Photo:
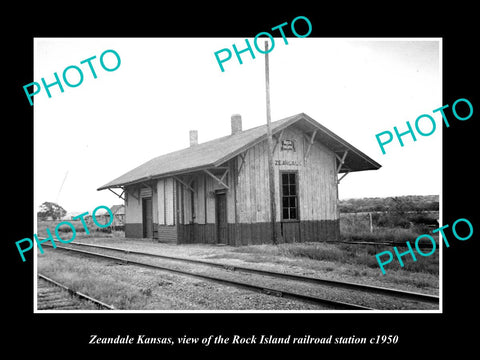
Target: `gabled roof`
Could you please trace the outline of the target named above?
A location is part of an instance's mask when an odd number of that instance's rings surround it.
[[[154,158],[100,187],[97,190],[119,187],[149,180],[155,178],[170,176],[217,167],[267,138],[266,124],[226,136]],[[348,154],[340,172],[352,171],[375,170],[382,166],[344,140],[305,114],[301,113],[270,123],[273,135],[294,124],[305,132],[312,132],[316,130],[315,140],[321,143],[340,156],[348,149]]]

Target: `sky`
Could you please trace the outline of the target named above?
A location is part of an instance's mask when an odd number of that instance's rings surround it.
[[[231,114],[241,114],[244,130],[266,123],[264,56],[253,48],[255,59],[247,52],[242,54],[243,65],[234,56],[223,64],[225,71],[221,71],[214,55],[216,51],[236,45],[239,50],[245,48],[245,38],[35,38],[34,43],[34,82],[54,83],[56,71],[64,88],[63,94],[56,85],[50,87],[51,99],[43,88],[34,98],[34,205],[36,210],[45,201],[56,202],[69,212],[91,212],[99,205],[110,206],[124,202],[108,190],[96,191],[99,187],[154,157],[189,146],[189,130],[198,130],[199,143],[230,134]],[[350,173],[340,181],[339,199],[350,198],[440,194],[442,187],[442,125],[441,115],[432,111],[442,106],[441,39],[396,38],[364,39],[324,38],[288,38],[288,46],[281,37],[275,39],[275,46],[269,54],[271,111],[272,121],[304,112],[382,165],[379,170]],[[407,130],[407,120],[414,127],[415,121],[421,114],[428,114],[436,120],[436,130],[432,135],[423,137],[416,133],[417,142],[408,135],[403,137],[404,148],[395,139],[385,147],[387,153],[383,155],[374,135],[384,131],[393,131],[394,125],[402,132]],[[66,87],[62,78],[64,69],[72,65],[78,66],[84,75],[83,82],[77,87]],[[98,60],[105,50],[116,50],[122,62],[116,71],[105,71]],[[117,60],[111,52],[104,57],[106,67],[113,68]],[[67,77],[71,83],[79,82],[76,70],[68,70]],[[95,80],[87,64],[80,61],[96,56],[91,62],[97,76]],[[419,126],[427,133],[432,125],[423,119]]]

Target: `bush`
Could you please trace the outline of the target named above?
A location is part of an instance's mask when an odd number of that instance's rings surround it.
[[[365,266],[372,269],[378,269],[378,263],[375,255],[385,250],[392,251],[392,247],[388,245],[365,245],[338,243],[339,244],[327,243],[305,243],[301,244],[288,244],[282,246],[282,252],[287,256],[301,257],[310,259],[337,262],[341,263]],[[437,275],[439,270],[438,266],[439,262],[438,251],[427,258],[415,261],[409,259],[404,261],[404,268],[397,262],[393,262],[388,265],[390,270],[402,270],[410,272],[416,272],[427,273]],[[396,239],[405,241],[410,239],[405,239],[404,236],[412,234],[409,231],[396,229],[398,231],[392,231],[390,240]]]
[[[63,225],[57,229],[59,230],[57,231],[61,232],[68,233],[72,232],[72,228],[70,226],[66,225]],[[76,233],[83,232],[85,232],[85,230],[83,226],[80,228],[76,228],[78,227],[74,226]],[[50,230],[53,231],[53,229]]]
[[[383,242],[404,243],[410,239],[410,242],[414,241],[417,237],[426,232],[419,232],[414,228],[409,229],[399,228],[376,228],[372,234],[368,231],[361,231],[357,232],[341,233],[341,240],[345,241],[360,242]],[[433,234],[434,237],[439,235]]]
[[[412,216],[409,217],[410,221],[415,224],[424,225],[438,225],[438,222],[436,218],[432,218],[432,217],[425,214],[421,214],[420,212],[420,214],[416,214]]]
[[[37,224],[37,234],[40,236],[47,236],[46,228],[48,228],[53,235],[55,230],[55,229],[61,221],[59,220],[55,221],[52,220],[48,221],[39,221]],[[112,233],[112,226],[105,228],[100,228],[91,222],[87,222],[87,227],[90,233],[90,234],[99,233]],[[65,220],[74,226],[76,233],[86,233],[85,228],[80,220]],[[72,233],[72,227],[68,225],[64,224],[58,228],[58,232],[63,233]]]
[[[296,245],[287,248],[287,252],[296,257],[304,257],[309,258],[314,260],[337,261],[345,261],[345,254],[342,250],[335,246],[328,247],[328,245],[317,246]]]
[[[393,213],[387,212],[388,213],[378,214],[375,215],[379,215],[378,216],[376,220],[376,226],[383,227],[392,227],[409,228],[411,224],[409,220],[403,215],[397,213]]]

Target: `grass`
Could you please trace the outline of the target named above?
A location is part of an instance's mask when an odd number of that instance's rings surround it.
[[[434,288],[438,287],[439,265],[438,250],[429,257],[416,256],[417,261],[413,261],[411,256],[407,255],[402,258],[405,266],[401,267],[395,256],[393,261],[385,266],[386,275],[382,274],[375,255],[386,250],[393,252],[392,246],[380,245],[362,245],[338,243],[297,243],[293,244],[265,245],[255,245],[236,248],[231,251],[238,254],[249,254],[248,262],[271,262],[280,263],[282,258],[291,260],[302,267],[326,273],[335,273],[341,277],[345,276],[363,278],[368,282],[367,278],[376,281],[411,286],[419,288]],[[407,249],[399,248],[400,253]]]
[[[438,253],[426,258],[418,256],[415,263],[409,256],[404,257],[405,267],[401,268],[397,261],[385,266],[387,274],[383,276],[375,259],[375,254],[386,249],[392,250],[391,246],[377,245],[357,245],[314,242],[272,245],[268,244],[239,247],[220,247],[208,245],[183,245],[174,247],[147,241],[135,245],[132,239],[101,237],[98,243],[106,245],[119,242],[124,247],[149,252],[160,252],[176,256],[196,258],[195,254],[205,259],[217,259],[223,263],[228,263],[230,259],[252,264],[251,266],[311,276],[330,278],[334,280],[344,280],[367,284],[398,288],[413,291],[438,293]],[[140,309],[153,308],[158,293],[165,294],[164,290],[158,287],[159,277],[153,272],[136,270],[128,265],[122,265],[97,261],[86,258],[66,257],[52,249],[44,255],[39,255],[38,267],[40,272],[114,306],[119,309]]]
[[[89,234],[86,233],[85,227],[81,221],[82,220],[67,220],[68,223],[72,224],[75,229],[76,237],[78,236],[91,238],[106,237],[111,237],[118,236],[124,232],[112,231],[110,227],[104,228],[100,228],[91,221],[87,222],[86,223]],[[44,220],[46,221],[39,220],[37,223],[37,235],[40,237],[44,237],[48,236],[46,228],[48,229],[55,238],[55,230],[58,224],[62,222],[62,220]],[[60,233],[63,239],[67,241],[71,238],[72,229],[69,225],[63,224],[58,229],[59,235]]]
[[[409,255],[402,256],[404,267],[400,265],[394,253],[393,246],[380,244],[385,243],[405,244],[408,240],[413,246],[417,237],[423,234],[431,234],[438,244],[439,240],[438,234],[432,234],[427,222],[421,223],[422,215],[426,220],[426,215],[420,214],[414,214],[410,220],[420,220],[406,222],[397,214],[383,214],[373,218],[373,232],[370,232],[370,223],[368,214],[342,214],[340,224],[342,241],[363,242],[370,242],[379,243],[375,245],[315,242],[272,245],[256,245],[233,248],[220,254],[206,245],[200,247],[209,253],[209,258],[228,259],[237,259],[252,263],[257,263],[291,265],[314,270],[336,278],[349,277],[357,278],[363,282],[392,283],[420,288],[427,288],[434,289],[438,287],[439,275],[439,254],[438,249],[430,256],[421,256],[415,252],[416,261]],[[70,221],[75,227],[78,237],[85,238],[103,238],[108,242],[110,238],[116,239],[123,236],[123,232],[104,233],[95,224],[87,224],[91,234],[87,235],[81,222]],[[376,255],[384,251],[389,251],[393,253],[393,261],[385,265],[386,274],[382,275]],[[38,235],[46,235],[45,229],[48,227],[53,233],[56,225],[61,221],[38,222]],[[138,293],[134,296],[148,296],[150,290],[146,289]],[[405,252],[407,248],[398,246],[398,252]],[[138,302],[127,297],[124,303]],[[62,227],[58,231],[71,230],[68,226]],[[178,249],[192,249],[187,245],[183,245]],[[128,244],[132,244],[133,239],[127,239]]]
[[[374,269],[379,269],[375,255],[383,251],[388,250],[393,251],[391,247],[379,245],[369,245],[318,243],[298,243],[296,244],[281,244],[276,246],[268,245],[256,245],[237,248],[232,251],[235,252],[280,256],[291,258],[302,258],[319,261],[335,262],[345,264],[358,265]],[[433,255],[426,257],[417,256],[417,262],[413,261],[410,255],[403,257],[405,266],[402,268],[398,262],[393,262],[384,267],[389,270],[400,270],[414,272],[421,272],[438,275],[438,252],[436,251]],[[400,252],[406,251],[399,249]]]
[[[413,247],[417,237],[423,234],[429,234],[434,238],[437,245],[439,244],[439,238],[438,233],[433,234],[431,225],[432,221],[430,213],[421,214],[415,214],[410,216],[410,221],[404,222],[398,214],[385,213],[373,218],[373,232],[370,232],[368,214],[362,214],[358,216],[355,214],[342,214],[341,219],[341,241],[364,242],[375,242],[379,243],[383,242],[399,244],[405,244],[408,240]],[[416,253],[416,261],[414,261],[411,255],[405,255],[402,259],[404,263],[403,268],[400,264],[395,255],[393,261],[385,266],[386,272],[396,272],[423,273],[438,276],[439,272],[439,256],[438,249],[431,255],[426,258]],[[380,268],[375,255],[385,251],[389,251],[394,253],[393,246],[371,245],[360,245],[338,244],[338,246],[348,259],[347,262],[353,263],[371,268]],[[408,248],[397,245],[399,253],[404,253]],[[378,224],[387,224],[387,226],[378,226]],[[429,244],[424,240],[421,244]],[[426,250],[423,252],[430,252]]]
[[[412,243],[421,233],[414,229],[394,228],[380,228],[382,229],[377,229],[373,232],[362,230],[364,231],[352,231],[348,232],[346,231],[342,232],[341,241],[365,242],[374,242],[405,243],[408,239]],[[434,235],[437,237],[439,235]]]
[[[386,242],[405,243],[408,239],[412,243],[419,235],[428,233],[434,237],[438,244],[438,233],[434,234],[430,233],[432,229],[431,225],[432,219],[423,214],[414,214],[409,218],[400,216],[399,214],[373,214],[372,217],[373,232],[370,231],[369,213],[356,213],[354,214],[341,214],[340,219],[340,230],[343,241],[372,242]]]
[[[118,309],[144,309],[150,300],[151,290],[147,287],[143,287],[139,284],[133,284],[131,280],[131,275],[126,271],[122,274],[112,274],[107,265],[84,258],[66,258],[52,251],[45,255],[42,255],[38,267],[39,272],[53,278],[61,283],[66,284],[74,290],[79,291],[114,306]]]

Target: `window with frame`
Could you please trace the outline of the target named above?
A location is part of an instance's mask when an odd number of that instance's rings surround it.
[[[281,180],[282,214],[282,220],[299,220],[298,207],[298,185],[297,176],[298,176],[296,172],[281,172]]]

